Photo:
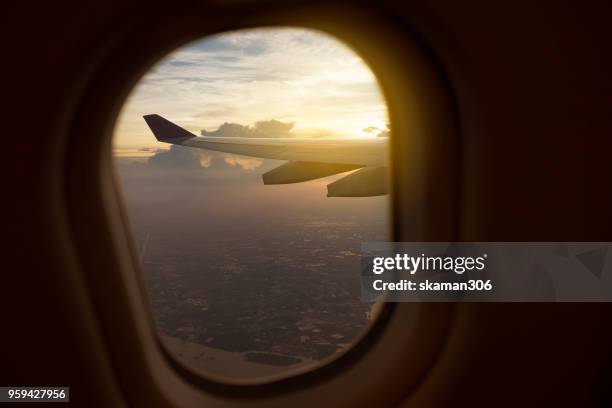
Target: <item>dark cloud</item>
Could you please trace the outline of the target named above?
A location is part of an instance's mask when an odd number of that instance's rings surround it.
[[[171,61],[163,62],[161,63],[164,64],[171,66],[182,67],[187,66],[191,66],[198,65],[194,62],[179,60],[169,60]]]
[[[276,120],[270,120],[266,121],[257,121],[252,127],[239,124],[226,122],[213,131],[201,130],[201,136],[224,137],[268,137],[272,138],[287,137],[291,137],[291,131],[295,125],[293,122],[283,122]]]
[[[212,57],[207,57],[210,59],[223,62],[236,62],[240,61],[240,58],[239,57],[231,56],[210,56]]]
[[[165,76],[167,77],[153,78],[146,81],[153,82],[168,82],[189,83],[211,83],[215,82],[215,79],[198,77],[186,76]]]
[[[235,50],[236,49],[235,44],[226,37],[220,36],[218,37],[211,37],[205,40],[197,42],[191,45],[190,44],[190,49],[195,50],[206,52],[219,52]]]
[[[261,38],[241,38],[240,41],[233,41],[225,37],[217,37],[193,44],[190,48],[205,52],[212,52],[216,53],[221,52],[240,52],[244,55],[256,56],[262,54],[269,49],[269,45],[265,39]]]

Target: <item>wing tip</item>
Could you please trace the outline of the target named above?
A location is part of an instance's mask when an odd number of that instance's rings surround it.
[[[195,137],[195,135],[183,128],[169,121],[158,114],[148,114],[143,116],[143,118],[158,141],[170,143],[174,143]]]

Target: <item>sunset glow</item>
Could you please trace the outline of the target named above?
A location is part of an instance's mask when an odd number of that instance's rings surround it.
[[[170,54],[151,69],[134,89],[120,114],[115,128],[114,145],[115,154],[123,156],[148,156],[158,148],[167,149],[167,145],[156,142],[141,117],[146,114],[159,113],[198,135],[202,129],[213,131],[226,122],[249,126],[259,121],[275,120],[295,123],[288,136],[299,137],[373,137],[385,130],[388,120],[386,106],[375,77],[361,58],[348,47],[328,35],[310,30],[281,28],[248,30],[219,35],[191,43]]]

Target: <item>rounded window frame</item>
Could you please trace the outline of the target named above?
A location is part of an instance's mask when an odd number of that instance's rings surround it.
[[[266,27],[292,27],[318,30],[343,42],[364,59],[377,78],[388,105],[392,134],[416,134],[417,144],[392,136],[392,209],[393,233],[396,240],[451,240],[455,234],[456,194],[456,147],[455,114],[450,92],[443,73],[429,49],[413,31],[406,32],[405,24],[376,6],[315,3],[294,7],[271,4],[193,5],[175,8],[169,13],[161,9],[148,10],[138,23],[119,33],[104,50],[90,72],[83,76],[84,90],[74,114],[67,145],[67,214],[81,259],[81,269],[87,269],[86,280],[102,325],[110,335],[106,340],[129,398],[154,405],[154,395],[169,404],[186,405],[195,398],[217,401],[221,398],[260,398],[264,406],[274,398],[281,404],[292,398],[306,398],[302,391],[341,389],[338,379],[354,372],[366,358],[381,372],[388,371],[382,365],[389,360],[381,357],[381,363],[372,362],[374,351],[382,352],[399,333],[411,337],[400,328],[402,318],[417,312],[419,331],[437,335],[438,341],[415,339],[411,347],[421,347],[418,367],[401,382],[404,388],[417,385],[420,377],[430,368],[444,344],[443,335],[449,331],[453,308],[448,304],[397,305],[386,304],[380,316],[367,333],[343,355],[322,366],[291,377],[268,383],[252,385],[218,383],[195,374],[171,357],[158,339],[135,258],[120,195],[112,175],[111,141],[115,121],[126,97],[143,74],[165,55],[190,41],[236,29]],[[395,36],[412,40],[395,48],[403,56],[410,56],[414,77],[405,80],[405,62],[393,67],[402,57],[387,55],[376,46]],[[131,352],[144,375],[138,380],[121,375],[126,366],[119,356],[120,352]],[[369,23],[380,30],[379,37],[373,39],[357,34],[354,28],[360,21]],[[80,240],[92,221],[103,231],[95,240]],[[353,380],[354,399],[363,403],[370,387],[356,388]],[[421,120],[407,123],[406,111],[418,114]],[[118,327],[129,328],[131,336],[116,335]],[[145,28],[157,22],[160,26],[153,36]],[[453,205],[428,205],[441,197]],[[201,22],[210,18],[215,15],[212,26],[202,29]],[[414,185],[410,196],[399,186]],[[102,89],[95,84],[118,82]],[[90,123],[104,124],[92,132]],[[101,252],[110,255],[103,260],[95,257]],[[398,387],[397,381],[386,380],[390,386]],[[116,64],[134,62],[133,68]],[[390,372],[404,371],[396,364]],[[425,107],[417,105],[416,100],[424,100]],[[410,214],[422,215],[417,221]],[[112,311],[123,314],[119,319]],[[116,301],[108,301],[115,293]]]

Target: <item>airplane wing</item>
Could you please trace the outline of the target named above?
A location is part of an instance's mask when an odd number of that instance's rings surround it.
[[[289,161],[262,175],[264,184],[285,184],[306,181],[354,170],[359,170],[333,182],[328,185],[328,197],[362,197],[388,194],[387,177],[387,138],[352,139],[348,138],[259,138],[237,137],[209,137],[198,136],[156,114],[143,116],[158,141],[178,145],[254,157]]]

